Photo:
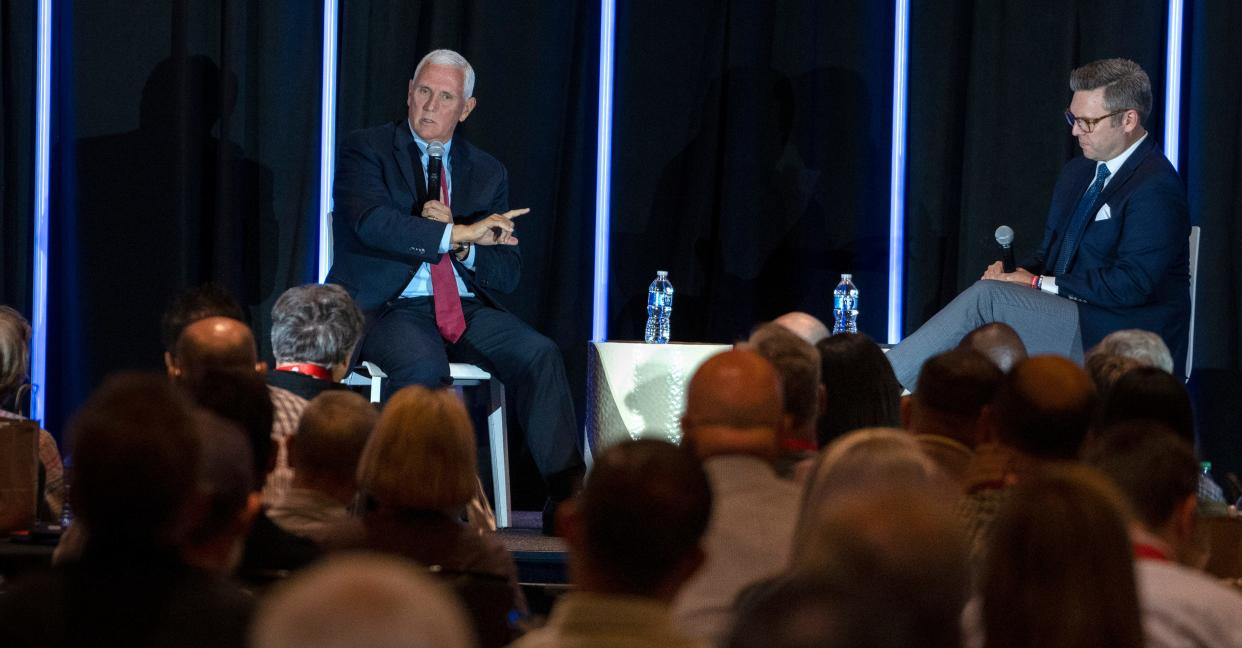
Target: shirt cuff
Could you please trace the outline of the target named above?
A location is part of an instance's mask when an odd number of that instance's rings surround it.
[[[451,243],[451,236],[452,224],[450,223],[445,225],[445,229],[440,241],[438,252],[442,254],[449,252]]]
[[[1047,276],[1042,276],[1040,279],[1040,287],[1042,291],[1055,295],[1059,295],[1059,291],[1055,277]]]
[[[462,265],[469,270],[474,270],[475,259],[475,255],[477,247],[476,245],[471,245],[465,259],[461,261]]]

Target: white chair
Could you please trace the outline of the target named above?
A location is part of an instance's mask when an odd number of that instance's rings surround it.
[[[1191,232],[1189,238],[1189,249],[1188,262],[1190,281],[1190,315],[1188,344],[1185,371],[1186,379],[1190,378],[1194,356],[1195,314],[1197,267],[1200,237],[1200,226],[1191,226]]]
[[[464,387],[481,385],[484,381],[488,383],[489,395],[487,422],[492,470],[495,521],[497,528],[511,527],[511,496],[509,486],[509,474],[505,396],[503,384],[489,373],[474,365],[463,363],[450,363],[450,374],[453,387],[460,393]],[[388,376],[374,363],[364,361],[361,366],[350,373],[343,382],[348,385],[369,387],[371,403],[380,403],[382,381]]]

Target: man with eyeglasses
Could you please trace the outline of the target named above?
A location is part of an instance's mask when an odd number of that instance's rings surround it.
[[[1013,272],[1005,272],[1000,261],[988,267],[980,280],[887,354],[898,378],[907,388],[913,388],[923,360],[952,347],[967,332],[990,321],[1003,321],[1016,329],[1032,355],[1058,354],[1080,362],[1084,351],[1115,330],[1137,328],[1159,333],[1176,359],[1175,375],[1182,375],[1187,350],[1190,306],[1188,259],[1189,222],[1185,191],[1174,169],[1142,125],[1152,107],[1151,81],[1139,65],[1127,59],[1103,59],[1075,69],[1069,78],[1073,96],[1065,117],[1084,155],[1065,164],[1054,189],[1044,236],[1034,256],[1019,263]]]

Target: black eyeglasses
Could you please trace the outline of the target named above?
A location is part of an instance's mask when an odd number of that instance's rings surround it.
[[[1125,112],[1130,109],[1121,109],[1096,118],[1077,117],[1071,112],[1067,111],[1063,114],[1067,122],[1071,127],[1076,126],[1085,133],[1091,133],[1097,124],[1105,119]]]

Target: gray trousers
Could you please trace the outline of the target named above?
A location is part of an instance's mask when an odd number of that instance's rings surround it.
[[[1014,283],[990,280],[980,280],[959,295],[916,331],[888,352],[887,356],[900,383],[913,393],[922,364],[930,357],[955,348],[965,335],[981,325],[994,322],[1002,322],[1014,327],[1031,355],[1054,354],[1064,356],[1081,363],[1083,354],[1077,305],[1071,300]]]

